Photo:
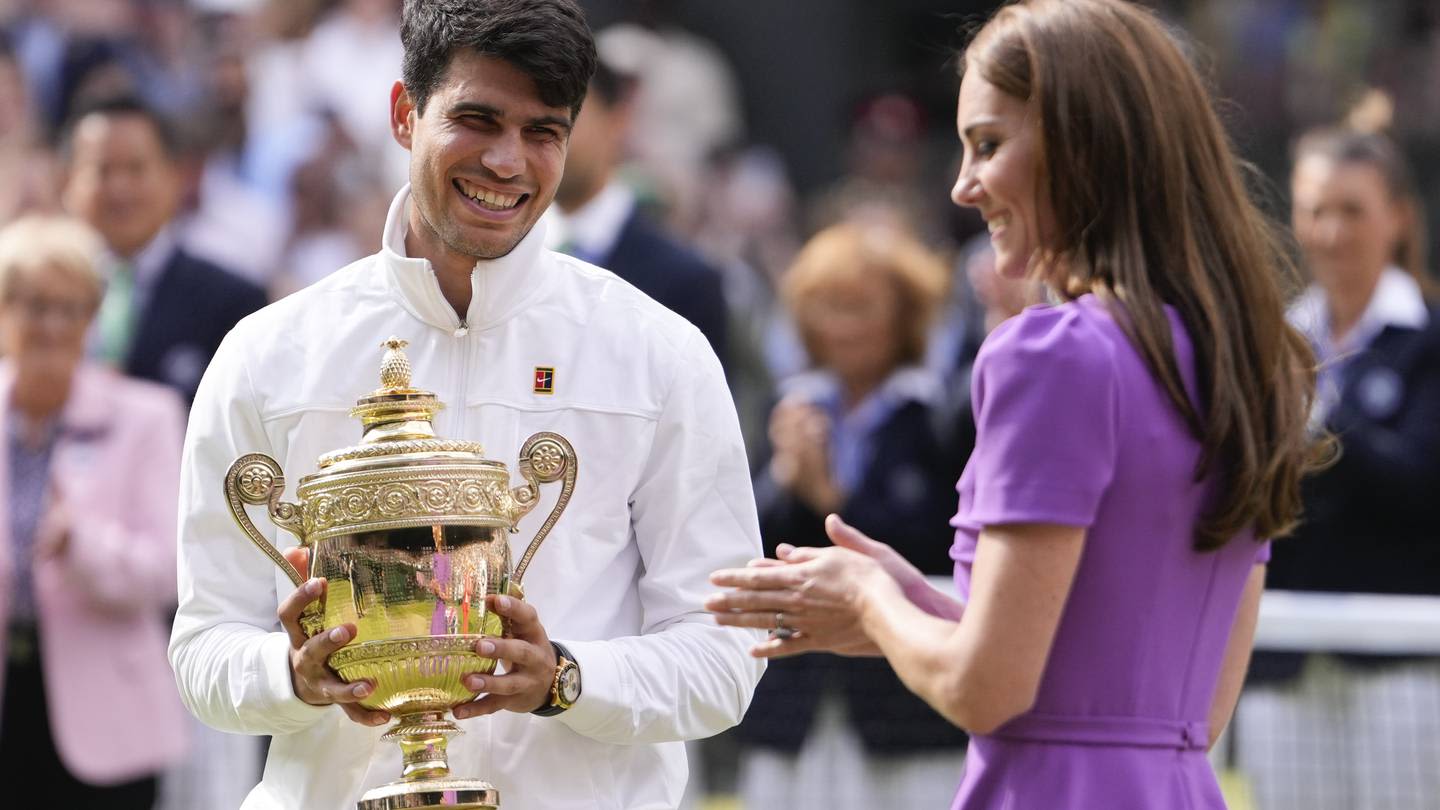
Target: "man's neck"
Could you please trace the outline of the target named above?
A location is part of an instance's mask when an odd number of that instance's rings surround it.
[[[131,246],[127,251],[111,247],[114,259],[128,268],[137,284],[146,286],[160,275],[178,245],[168,224],[151,234],[144,242],[136,246]]]
[[[137,244],[132,244],[121,247],[112,246],[113,255],[119,259],[132,264],[138,261],[146,252],[149,247],[155,243],[160,234],[164,232],[163,228],[151,234]]]
[[[410,207],[408,232],[405,237],[405,252],[410,257],[427,259],[434,269],[442,294],[461,320],[465,320],[469,310],[472,293],[471,276],[476,263],[476,258],[450,251],[419,218],[419,214],[413,205]]]
[[[564,198],[557,193],[554,201],[565,215],[573,215],[595,200],[608,185],[610,178],[608,174],[594,185],[576,195],[568,196]]]
[[[634,207],[634,196],[623,183],[613,181],[601,187],[580,206],[572,210],[562,210],[562,229],[561,249],[585,260],[603,264],[607,262],[626,228]]]

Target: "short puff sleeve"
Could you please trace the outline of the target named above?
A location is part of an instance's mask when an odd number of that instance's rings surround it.
[[[1118,425],[1118,377],[1114,341],[1119,330],[1103,328],[1092,320],[1107,316],[1072,303],[1054,307],[1031,307],[1002,325],[988,338],[975,362],[972,395],[978,437],[971,463],[975,497],[967,518],[979,524],[1046,523],[1085,527],[1093,523],[1116,466]]]
[[[1267,565],[1271,560],[1271,545],[1273,541],[1267,540],[1259,543],[1259,545],[1254,560],[1254,564],[1259,565]]]

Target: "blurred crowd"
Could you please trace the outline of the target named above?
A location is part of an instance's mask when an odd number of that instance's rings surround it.
[[[184,409],[220,340],[241,317],[378,249],[387,205],[407,178],[408,156],[386,129],[389,89],[400,73],[399,0],[0,0],[0,424],[0,524],[0,612],[6,657],[0,769],[9,779],[19,746],[49,745],[58,778],[110,791],[107,807],[234,808],[259,773],[260,742],[206,731],[181,714],[163,652],[174,598],[174,501]],[[546,221],[549,245],[610,269],[698,325],[722,358],[742,418],[766,543],[822,544],[825,513],[886,539],[929,574],[946,575],[955,482],[973,445],[968,372],[988,330],[1045,295],[1035,284],[996,276],[983,225],[945,202],[956,148],[948,119],[905,85],[863,94],[842,129],[846,159],[827,182],[796,187],[783,152],[746,134],[747,88],[721,46],[683,28],[641,20],[597,32],[602,65],[574,131],[564,181]],[[1292,589],[1440,594],[1440,545],[1421,507],[1440,487],[1440,336],[1430,228],[1440,193],[1440,14],[1429,2],[1226,2],[1158,4],[1198,40],[1232,106],[1236,139],[1290,201],[1299,256],[1312,279],[1291,313],[1322,359],[1322,390],[1312,423],[1338,435],[1342,459],[1311,483],[1301,537],[1276,545],[1271,584]],[[882,661],[819,657],[775,663],[730,744],[739,748],[738,779],[697,768],[698,785],[738,792],[747,807],[946,806],[957,782],[965,737],[908,693]],[[1253,778],[1259,807],[1422,807],[1440,793],[1440,661],[1311,657],[1257,659],[1254,688],[1238,714],[1238,763]]]

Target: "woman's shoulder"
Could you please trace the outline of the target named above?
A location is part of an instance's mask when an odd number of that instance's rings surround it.
[[[976,374],[1001,365],[1022,373],[1063,371],[1083,379],[1112,378],[1116,373],[1116,352],[1126,343],[1126,337],[1102,303],[1088,295],[1078,300],[1060,304],[1031,306],[998,326],[983,343],[976,361]]]
[[[1416,339],[1425,346],[1433,353],[1440,353],[1440,301],[1426,299],[1426,317],[1424,325],[1418,330],[1419,334]]]
[[[1414,373],[1431,374],[1440,364],[1440,308],[1427,301],[1423,316],[1408,324],[1387,324],[1374,338],[1368,346],[1368,352],[1373,362],[1405,369]]]

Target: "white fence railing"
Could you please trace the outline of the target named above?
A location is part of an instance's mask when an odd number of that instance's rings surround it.
[[[1362,593],[1327,593],[1268,590],[1262,599],[1255,643],[1257,649],[1276,651],[1334,652],[1386,654],[1440,655],[1440,597],[1387,595]],[[946,577],[930,577],[931,584],[947,593],[953,593],[953,581]]]

